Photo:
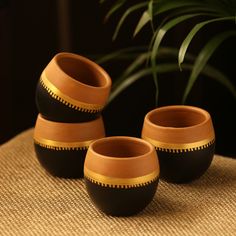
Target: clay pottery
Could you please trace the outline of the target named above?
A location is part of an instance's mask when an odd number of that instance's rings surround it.
[[[97,139],[105,137],[104,125],[103,122],[102,117],[92,121],[79,123],[62,123],[50,121],[45,119],[39,114],[36,123],[34,131],[34,145],[37,158],[40,163],[51,175],[60,177],[69,178],[78,178],[83,177],[83,168],[85,156],[90,143]]]
[[[36,92],[36,102],[39,113],[41,113],[43,117],[49,120],[60,122],[72,123],[82,122],[96,119],[100,114],[106,103],[110,92],[111,84],[111,80],[109,76],[102,67],[101,67],[94,62],[82,56],[76,54],[63,52],[55,55],[43,71],[37,85]]]
[[[215,137],[214,130],[210,114],[207,111],[197,107],[181,105],[174,105],[172,106],[166,106],[155,109],[146,114],[143,125],[142,134],[142,138],[148,141],[154,145],[158,154],[160,165],[160,174],[161,178],[169,182],[178,183],[188,182],[196,179],[203,175],[210,165],[213,159],[215,144]]]
[[[84,174],[87,191],[94,205],[103,212],[109,215],[118,216],[127,216],[135,214],[144,209],[152,200],[157,188],[159,177],[159,162],[154,147],[149,143],[144,140],[137,138],[121,136],[114,136],[100,139],[92,143],[89,148],[85,159],[84,170]]]

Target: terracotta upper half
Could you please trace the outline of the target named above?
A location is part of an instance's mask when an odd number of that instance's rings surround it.
[[[63,123],[51,121],[44,119],[39,113],[35,126],[34,133],[34,137],[37,138],[42,139],[46,139],[61,142],[76,142],[94,140],[100,138],[105,137],[105,132],[104,125],[102,117],[100,117],[97,119],[92,121],[79,123]]]
[[[111,78],[104,69],[94,62],[82,56],[76,54],[63,52],[55,55],[46,67],[43,72],[41,76],[46,78],[50,82],[59,90],[64,94],[76,100],[87,103],[93,104],[104,105],[108,98],[110,92],[111,86]]]
[[[130,137],[125,137],[115,136],[113,137],[109,137],[103,138],[93,142],[90,146],[87,153],[85,161],[85,168],[98,174],[111,177],[122,178],[133,178],[142,176],[147,175],[156,171],[159,173],[159,164],[156,152],[153,146],[147,142],[141,139]]]
[[[162,142],[171,143],[186,143],[197,142],[206,139],[214,139],[215,135],[213,126],[210,114],[206,110],[196,107],[192,106],[180,105],[175,105],[173,106],[166,106],[155,109],[146,114],[144,121],[142,132],[142,137],[145,137]]]

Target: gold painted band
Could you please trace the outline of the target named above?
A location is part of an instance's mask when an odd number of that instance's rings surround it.
[[[79,142],[61,142],[47,139],[36,137],[34,135],[34,141],[38,144],[42,146],[46,147],[50,149],[61,148],[68,149],[79,148],[83,149],[84,148],[88,148],[91,143],[96,140],[81,141]]]
[[[143,136],[142,137],[143,139],[153,144],[156,148],[157,149],[164,149],[181,150],[198,150],[207,147],[215,142],[215,138],[213,137],[199,141],[190,143],[168,143],[157,141],[153,139]]]
[[[159,170],[156,170],[149,174],[143,176],[131,178],[120,178],[105,176],[97,173],[88,169],[89,168],[84,167],[84,176],[92,182],[103,186],[115,187],[120,188],[126,188],[142,186],[146,185],[154,181],[159,178]]]
[[[40,81],[43,86],[50,94],[54,95],[53,97],[67,105],[71,105],[69,106],[78,110],[85,111],[101,111],[103,108],[104,107],[98,104],[92,104],[81,102],[70,97],[62,92],[55,86],[50,82],[46,76],[44,70],[41,76]]]

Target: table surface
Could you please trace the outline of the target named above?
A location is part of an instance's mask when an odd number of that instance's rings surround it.
[[[65,179],[52,177],[40,166],[35,155],[32,136],[34,129],[28,129],[0,147],[0,235],[97,235],[176,235],[220,235],[225,236],[236,235],[236,160],[215,155],[212,164],[206,173],[199,179],[191,183],[178,185],[160,181],[157,191],[153,200],[143,212],[131,217],[113,217],[104,215],[95,208],[88,197],[83,180],[79,179]]]

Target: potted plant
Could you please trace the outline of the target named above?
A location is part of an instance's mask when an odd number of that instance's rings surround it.
[[[100,58],[98,62],[102,64],[116,60],[123,60],[126,67],[113,83],[112,92],[110,98],[110,103],[126,89],[137,81],[148,76],[153,78],[155,89],[155,97],[156,105],[159,105],[161,87],[160,80],[161,74],[169,74],[175,72],[179,75],[186,74],[188,70],[187,78],[182,86],[182,97],[181,101],[172,101],[172,103],[187,103],[193,88],[198,78],[204,76],[204,77],[214,79],[227,89],[231,95],[232,99],[236,99],[236,90],[232,79],[215,66],[210,65],[209,61],[213,58],[220,46],[236,36],[235,16],[236,8],[236,2],[232,0],[174,0],[170,1],[164,0],[152,0],[134,1],[120,0],[114,1],[100,0],[103,5],[110,5],[105,20],[112,18],[117,19],[114,31],[113,40],[119,40],[120,35],[129,31],[132,26],[133,36],[135,38],[141,35],[145,36],[144,44],[119,50]],[[181,35],[178,35],[179,44],[174,47],[166,47],[164,41],[172,31],[177,29]],[[198,52],[194,54],[190,50],[193,43],[196,44],[194,40],[199,34],[203,35],[206,39],[201,38],[201,42],[198,46]],[[217,58],[223,62],[221,63],[225,63],[225,58]],[[131,19],[135,24],[126,24]],[[175,40],[171,39],[173,43]]]

